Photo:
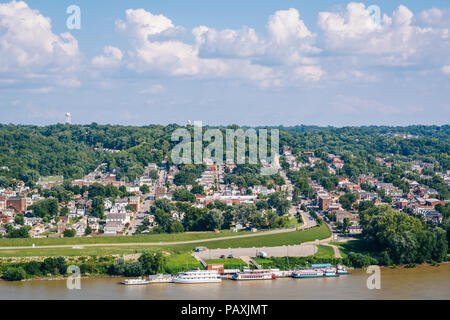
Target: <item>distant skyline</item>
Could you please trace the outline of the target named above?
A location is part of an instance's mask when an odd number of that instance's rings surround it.
[[[102,124],[136,125],[177,123],[184,125],[189,121],[202,121],[204,125],[313,125],[326,126],[395,125],[401,126],[418,124],[433,125],[450,124],[450,3],[446,1],[372,1],[368,2],[283,0],[279,1],[181,1],[108,1],[104,0],[54,1],[30,0],[24,1],[0,1],[0,123],[45,125],[65,122],[66,113],[70,113],[72,124],[88,124],[94,122]],[[81,11],[81,30],[69,30],[66,21],[70,15],[65,10],[71,5],[78,5]],[[376,5],[381,13],[378,21],[376,12],[367,9]]]

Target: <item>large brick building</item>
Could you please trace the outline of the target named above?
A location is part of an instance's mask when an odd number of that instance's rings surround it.
[[[11,197],[6,200],[6,204],[7,208],[12,209],[13,209],[18,213],[25,213],[27,206],[26,198],[24,197]]]

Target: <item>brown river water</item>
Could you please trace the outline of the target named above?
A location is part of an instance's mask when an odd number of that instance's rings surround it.
[[[366,282],[370,275],[361,270],[354,270],[351,275],[341,276],[337,278],[299,279],[278,279],[271,281],[235,281],[225,280],[221,283],[215,284],[154,284],[143,286],[124,286],[119,284],[122,279],[112,278],[81,279],[81,290],[68,290],[66,281],[62,280],[48,281],[32,281],[13,283],[0,281],[0,300],[21,299],[42,300],[46,299],[55,300],[59,299],[76,300],[82,299],[93,300],[126,300],[131,299],[146,300],[285,300],[336,299],[340,300],[355,299],[450,299],[450,264],[437,267],[422,266],[412,269],[399,269],[381,268],[381,289],[368,290]]]

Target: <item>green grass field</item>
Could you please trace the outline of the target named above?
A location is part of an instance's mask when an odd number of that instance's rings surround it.
[[[289,220],[288,226],[299,227],[303,226],[303,223],[301,218],[294,217]]]
[[[202,265],[194,258],[192,256],[190,252],[185,252],[187,253],[179,254],[173,254],[168,257],[168,260],[165,269],[166,272],[171,274],[175,274],[179,272],[184,271],[196,269],[203,269]]]
[[[355,252],[364,254],[369,255],[375,258],[377,258],[377,257],[376,253],[370,251],[365,248],[364,248],[362,240],[350,240],[352,241],[345,242],[341,242],[329,243],[338,246],[340,251],[340,252],[343,258],[347,257],[347,255],[351,252]]]
[[[253,237],[212,241],[206,241],[198,243],[188,244],[168,245],[142,245],[93,247],[77,248],[69,248],[19,249],[6,249],[0,250],[0,257],[60,256],[83,256],[96,255],[98,256],[122,254],[133,254],[148,251],[164,250],[176,254],[180,254],[193,251],[196,247],[203,246],[211,249],[226,248],[236,248],[269,247],[285,245],[292,245],[328,238],[331,234],[326,225],[307,230],[288,232],[276,234],[262,235]],[[201,236],[205,234],[184,234],[188,236]],[[163,236],[175,236],[173,235],[160,235]],[[208,235],[216,235],[212,233]]]
[[[35,245],[36,246],[72,245],[99,244],[131,243],[151,243],[188,241],[218,238],[223,237],[229,237],[248,234],[250,232],[242,232],[234,233],[226,231],[218,233],[211,232],[193,233],[167,234],[155,234],[149,235],[127,236],[101,237],[60,238],[49,238],[35,239],[31,238],[25,239],[0,239],[0,247],[23,247]]]
[[[314,256],[318,258],[333,258],[335,257],[333,248],[329,246],[322,245],[318,245],[318,250],[316,254]]]

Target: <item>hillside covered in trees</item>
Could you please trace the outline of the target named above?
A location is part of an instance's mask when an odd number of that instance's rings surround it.
[[[59,175],[67,179],[81,178],[101,163],[107,163],[109,169],[120,168],[118,179],[125,175],[131,180],[141,174],[146,164],[153,162],[160,164],[165,158],[170,162],[170,152],[175,143],[171,141],[172,132],[181,126],[175,125],[152,125],[141,127],[102,125],[94,123],[89,125],[56,125],[46,126],[0,125],[0,186],[6,187],[15,183],[16,178],[28,183],[36,182],[41,176]],[[280,127],[272,127],[280,130],[280,147],[287,145],[291,146],[294,154],[305,151],[315,152],[316,156],[325,158],[330,153],[342,155],[346,163],[343,175],[352,176],[368,171],[375,172],[374,157],[379,156],[398,162],[414,160],[420,160],[435,163],[437,170],[450,170],[449,152],[450,148],[450,126],[368,127],[323,128],[312,126]],[[219,129],[238,128],[235,125]]]

